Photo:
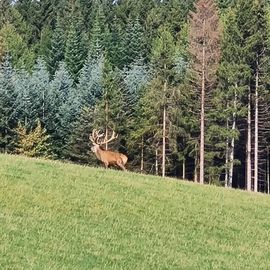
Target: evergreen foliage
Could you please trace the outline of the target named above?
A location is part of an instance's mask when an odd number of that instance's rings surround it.
[[[89,152],[89,134],[93,128],[101,129],[107,136],[114,129],[119,135],[112,148],[128,155],[130,170],[180,177],[198,181],[200,160],[205,159],[205,181],[228,187],[238,187],[270,193],[270,153],[268,145],[270,141],[269,48],[270,4],[265,0],[162,0],[123,0],[119,1],[101,0],[90,1],[82,0],[18,0],[14,1],[2,0],[0,4],[0,152],[15,152],[16,136],[14,131],[19,122],[27,135],[34,131],[39,120],[41,126],[47,130],[50,151],[59,159],[68,159],[74,162],[96,164]],[[202,84],[205,91],[205,107],[204,132],[200,122]],[[205,146],[204,150],[200,149],[202,138]],[[199,150],[206,156],[199,159]]]
[[[14,107],[15,102],[17,94],[14,89],[14,82],[15,72],[11,65],[10,58],[7,56],[1,64],[0,67],[0,151],[6,153],[12,151],[12,147],[13,147],[12,143],[13,137],[13,129],[16,124],[16,111]]]
[[[36,127],[28,132],[26,127],[24,126],[19,122],[18,126],[15,130],[15,131],[17,138],[15,153],[24,155],[28,157],[39,157],[52,158],[49,141],[50,136],[46,134],[46,130],[41,126],[41,122],[39,121],[38,120]]]

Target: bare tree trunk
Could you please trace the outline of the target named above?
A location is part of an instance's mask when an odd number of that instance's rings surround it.
[[[156,152],[156,158],[155,167],[156,175],[158,175],[158,150],[157,148],[155,154]]]
[[[225,162],[225,187],[228,187],[228,181],[229,175],[228,177],[229,169],[228,171],[229,165],[229,139],[227,136],[226,143],[226,147]],[[227,131],[229,128],[229,121],[227,118],[226,125]]]
[[[165,80],[163,88],[164,96],[164,101],[163,107],[164,105],[163,112],[163,127],[162,144],[162,175],[163,179],[165,177],[166,169],[166,97],[167,85],[167,81]],[[166,69],[166,66],[165,67]]]
[[[196,150],[195,162],[194,177],[194,182],[197,183],[198,181],[198,151]]]
[[[42,95],[42,119],[44,122],[45,116],[45,93],[43,90]]]
[[[204,40],[203,44],[202,65],[202,76],[201,95],[201,109],[200,116],[201,120],[200,127],[201,131],[200,129],[200,183],[203,184],[204,182],[204,136],[205,130],[204,132],[205,124],[205,106],[204,108],[205,102],[205,40]],[[205,19],[203,22],[203,33],[205,33]]]
[[[254,154],[254,192],[257,192],[258,190],[258,96],[259,78],[258,61],[257,62],[256,78],[255,91],[255,131]]]
[[[246,154],[247,154],[246,161],[246,180],[247,190],[250,191],[251,191],[251,95],[250,90],[249,88],[248,101],[248,109],[247,128],[247,144],[246,149],[247,147]]]
[[[231,141],[230,153],[229,158],[229,172],[228,187],[232,187],[233,176],[234,162],[234,158],[235,142],[235,138],[233,137]],[[233,134],[236,129],[236,118],[237,100],[237,94],[235,89],[234,98],[234,106],[233,119],[232,130]],[[238,85],[234,86],[237,87],[237,86]]]
[[[105,150],[108,150],[108,145],[107,141],[108,135],[108,109],[109,111],[108,105],[108,101],[106,96],[105,111],[105,120],[106,124],[105,131],[105,139],[106,141],[105,146]],[[107,94],[106,95],[107,97]]]
[[[186,176],[186,162],[185,158],[183,158],[182,167],[182,179],[185,180]]]
[[[269,167],[270,169],[269,162],[269,148],[267,148],[267,152],[266,163],[266,173],[267,189],[267,194],[270,194],[270,174]]]
[[[144,167],[144,138],[142,137],[141,152],[141,161],[140,172],[143,173]]]

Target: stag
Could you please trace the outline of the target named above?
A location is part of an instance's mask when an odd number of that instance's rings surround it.
[[[109,139],[104,138],[104,134],[103,133],[101,134],[99,130],[94,129],[89,137],[89,138],[93,145],[91,148],[91,150],[96,156],[98,160],[102,161],[105,167],[106,168],[107,168],[112,165],[113,166],[117,166],[123,170],[126,170],[125,165],[126,164],[128,159],[126,155],[117,152],[106,150],[101,146],[105,144],[106,144],[116,139],[118,136],[113,130],[112,135]]]

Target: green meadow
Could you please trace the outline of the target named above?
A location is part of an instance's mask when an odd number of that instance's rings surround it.
[[[0,156],[0,269],[73,269],[148,269],[270,269],[270,197],[262,194],[253,194],[242,191],[232,190],[210,186],[203,186],[187,182],[114,170],[86,167],[71,164],[4,155]]]

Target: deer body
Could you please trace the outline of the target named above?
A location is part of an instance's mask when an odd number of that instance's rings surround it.
[[[126,170],[125,165],[126,164],[128,159],[127,156],[121,153],[116,152],[107,150],[105,150],[100,146],[103,144],[112,140],[116,138],[115,134],[113,131],[113,135],[110,140],[99,142],[98,139],[103,136],[98,133],[94,130],[90,139],[93,143],[93,147],[91,147],[91,151],[96,155],[97,159],[104,163],[105,168],[107,168],[110,166],[117,166],[123,170]]]

